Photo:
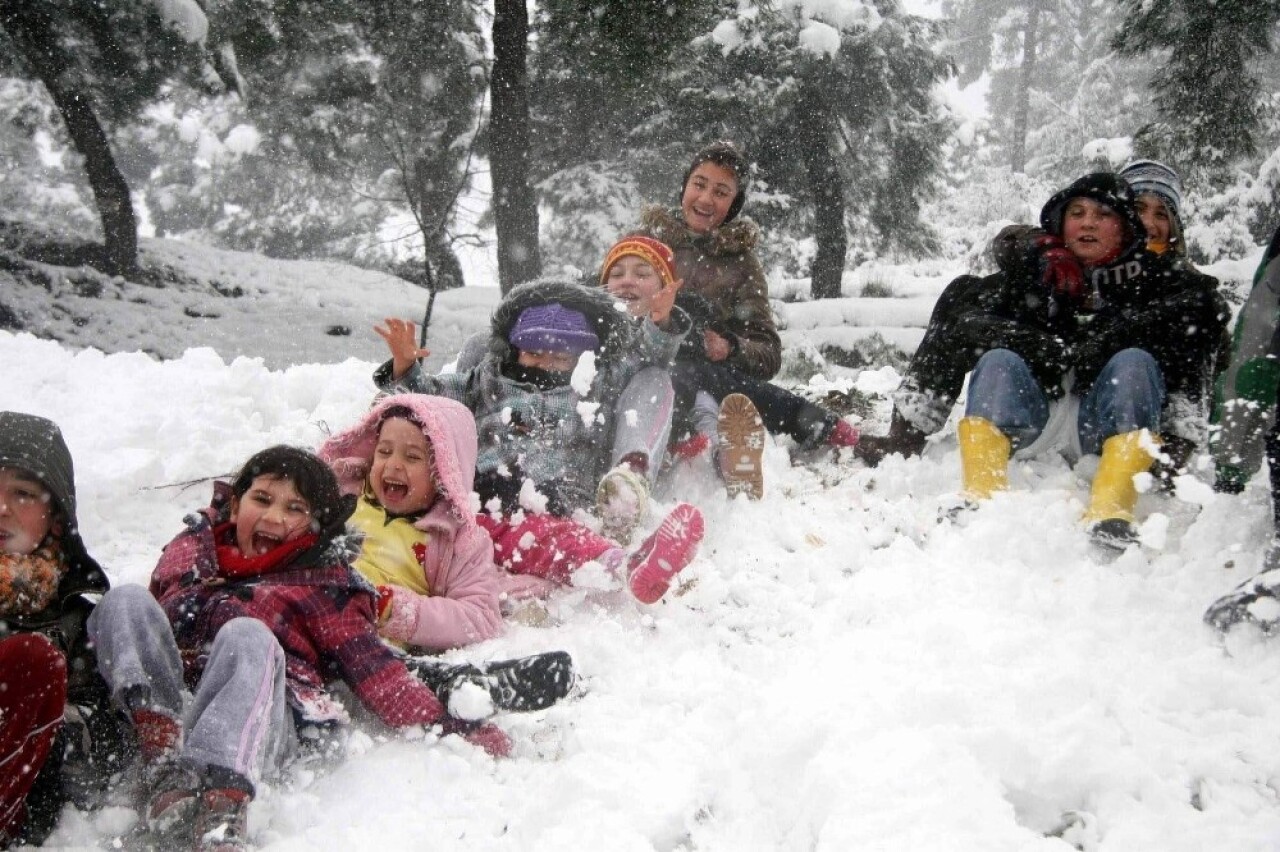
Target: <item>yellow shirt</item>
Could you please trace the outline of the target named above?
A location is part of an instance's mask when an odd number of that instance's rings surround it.
[[[362,495],[349,522],[365,534],[361,550],[353,566],[374,585],[400,586],[424,596],[431,594],[421,560],[429,534],[414,527],[411,521],[402,517],[388,518],[384,509],[374,504]]]

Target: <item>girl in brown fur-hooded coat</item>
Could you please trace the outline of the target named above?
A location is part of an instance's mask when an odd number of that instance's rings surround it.
[[[645,233],[667,244],[673,250],[677,275],[684,281],[677,303],[694,317],[704,316],[706,329],[730,342],[730,353],[722,363],[757,379],[768,380],[778,372],[781,362],[781,343],[769,302],[766,278],[754,251],[760,235],[758,226],[748,218],[738,218],[747,190],[750,173],[744,156],[729,143],[715,142],[698,152],[683,180],[680,208],[647,207],[642,211],[641,226]],[[705,167],[728,171],[734,179],[733,194],[716,196],[717,187],[702,175]],[[694,328],[680,357],[687,358],[691,347],[696,352],[701,337]],[[708,304],[699,311],[697,296]]]

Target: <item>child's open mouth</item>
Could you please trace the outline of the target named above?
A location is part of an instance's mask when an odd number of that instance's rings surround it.
[[[270,533],[260,532],[254,532],[251,542],[252,551],[256,555],[262,555],[267,553],[280,545],[283,541],[282,537]]]
[[[398,502],[402,501],[408,496],[409,488],[407,484],[391,480],[383,480],[383,492],[385,500],[389,502]]]

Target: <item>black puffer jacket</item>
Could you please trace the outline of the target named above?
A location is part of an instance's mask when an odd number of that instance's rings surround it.
[[[985,352],[1002,347],[1022,356],[1050,398],[1062,395],[1065,375],[1074,369],[1074,392],[1085,394],[1112,355],[1133,346],[1149,352],[1160,366],[1170,399],[1178,396],[1197,402],[1204,400],[1223,341],[1229,309],[1218,292],[1216,279],[1203,275],[1178,258],[1134,247],[1111,264],[1093,270],[1090,285],[1101,305],[1091,310],[1083,305],[1060,302],[1054,308],[1029,252],[1007,249],[995,253],[1003,268],[986,277],[962,276],[950,283],[934,307],[926,333],[911,363],[904,387],[927,400],[915,406],[949,411],[961,389],[965,376]],[[1029,241],[1031,232],[1003,236]]]

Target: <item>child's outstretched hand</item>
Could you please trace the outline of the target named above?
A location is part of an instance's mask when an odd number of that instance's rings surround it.
[[[374,330],[388,345],[392,358],[392,379],[398,379],[408,372],[419,359],[430,356],[430,350],[417,347],[416,324],[412,322],[393,318],[384,319],[385,327],[375,325]]]
[[[682,279],[674,281],[671,285],[662,287],[653,296],[650,305],[650,317],[654,324],[661,328],[665,326],[669,318],[675,302],[676,296],[683,283]]]

